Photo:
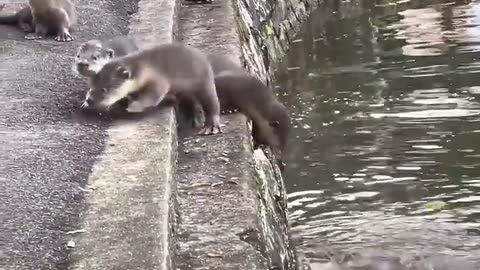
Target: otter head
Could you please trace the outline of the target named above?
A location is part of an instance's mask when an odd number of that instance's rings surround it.
[[[131,69],[122,63],[115,61],[108,63],[97,73],[92,77],[91,84],[91,89],[87,92],[85,100],[82,106],[84,108],[89,107],[93,107],[101,109],[108,109],[118,101],[127,97],[138,90],[139,86],[137,80],[132,75]]]
[[[114,56],[114,52],[112,49],[103,47],[100,41],[96,40],[91,40],[79,46],[75,59],[75,71],[84,76],[88,76],[89,77],[93,76],[101,70],[103,66],[111,60]]]

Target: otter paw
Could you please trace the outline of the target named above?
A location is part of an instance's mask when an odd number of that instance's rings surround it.
[[[144,111],[145,110],[145,106],[140,102],[136,101],[131,101],[133,102],[129,103],[127,108],[126,109],[127,112],[132,113],[139,113]]]
[[[74,39],[71,35],[71,34],[67,32],[64,32],[60,34],[54,38],[55,41],[60,42],[69,42],[74,40]]]
[[[223,133],[223,132],[219,124],[217,125],[207,125],[202,129],[198,132],[198,134],[203,135],[213,135],[221,133]]]
[[[84,109],[89,107],[88,102],[85,100],[80,106],[80,108]]]

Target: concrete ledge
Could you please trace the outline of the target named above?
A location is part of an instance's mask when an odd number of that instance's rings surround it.
[[[247,132],[246,121],[242,115],[233,115],[222,119],[228,122],[224,136],[195,138],[185,138],[179,149],[179,164],[177,178],[177,198],[179,205],[179,218],[176,257],[177,269],[269,269],[267,260],[262,254],[263,248],[257,218],[257,196],[253,173],[250,139]]]
[[[139,0],[139,5],[138,12],[134,14],[129,21],[130,25],[129,35],[133,37],[139,46],[143,48],[151,46],[160,43],[169,43],[176,39],[177,27],[177,13],[180,5],[179,0]]]
[[[175,117],[172,108],[164,108],[139,121],[138,119],[117,121],[108,131],[108,140],[106,149],[94,167],[88,181],[91,190],[86,195],[88,210],[82,218],[84,222],[82,228],[86,231],[73,239],[76,246],[72,255],[72,261],[69,269],[101,270],[112,269],[172,269],[173,235],[175,224],[175,184],[173,180],[177,149],[177,138]],[[177,5],[175,0],[142,0],[139,4],[139,11],[130,19],[130,33],[141,47],[148,47],[161,42],[171,42],[174,36]]]
[[[84,222],[83,228],[86,232],[75,240],[76,246],[71,269],[165,269],[169,262],[170,231],[168,227],[170,220],[173,166],[175,160],[176,140],[174,121],[171,113],[157,113],[140,122],[121,121],[109,130],[109,140],[107,148],[94,168],[89,178],[89,185],[90,191],[87,195],[88,210],[83,218]]]
[[[223,116],[224,133],[216,136],[197,136],[192,134],[180,140],[177,176],[177,199],[179,206],[179,217],[176,256],[176,265],[178,269],[268,269],[268,262],[262,254],[259,227],[257,220],[257,197],[253,171],[251,140],[244,115]],[[199,48],[206,52],[222,53],[240,57],[240,45],[234,22],[235,14],[230,1],[216,1],[211,5],[185,4],[179,12],[179,26],[178,37],[180,41]]]

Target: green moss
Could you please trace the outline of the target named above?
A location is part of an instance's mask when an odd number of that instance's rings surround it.
[[[271,37],[275,36],[275,31],[273,25],[271,21],[269,21],[266,25],[265,23],[264,29],[264,33],[267,37]]]
[[[247,35],[246,27],[242,20],[241,20],[240,16],[239,16],[235,18],[235,23],[237,35],[239,36],[241,43],[246,43],[247,41],[248,33]]]

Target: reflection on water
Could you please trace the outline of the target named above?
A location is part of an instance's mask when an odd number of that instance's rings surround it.
[[[437,255],[468,260],[480,264],[480,1],[413,1],[383,1],[391,4],[374,6],[376,1],[330,1],[312,16],[276,75],[282,94],[281,99],[290,107],[293,125],[288,152],[288,166],[285,177],[289,195],[290,217],[298,249],[311,268],[324,260],[327,250],[350,252],[367,249],[385,251],[408,257]]]

